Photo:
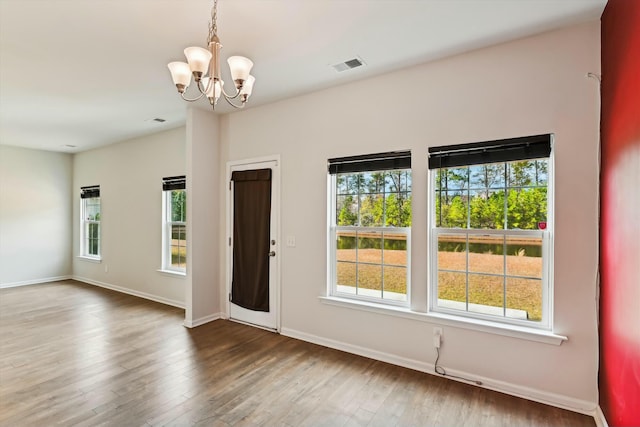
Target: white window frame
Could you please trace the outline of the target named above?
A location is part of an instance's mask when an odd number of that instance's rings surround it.
[[[171,221],[172,202],[171,191],[184,191],[186,196],[186,189],[179,190],[167,190],[162,192],[162,208],[163,216],[162,220],[163,224],[162,231],[162,264],[161,271],[162,271],[186,275],[186,257],[185,260],[185,267],[177,267],[172,265],[171,253],[172,245],[171,246],[172,238],[172,227],[175,225],[180,225],[184,226],[186,231],[186,217],[184,221]]]
[[[99,196],[98,197],[86,198],[80,198],[80,257],[96,260],[101,260],[101,248],[102,240],[101,236],[102,228],[101,224],[102,212],[101,200]],[[100,209],[100,219],[96,220],[90,220],[86,218],[88,201],[98,198]],[[91,224],[97,224],[98,228],[98,237],[97,254],[93,254],[89,253],[90,248],[89,241],[89,229]]]
[[[553,331],[553,239],[554,217],[553,206],[554,194],[554,171],[553,138],[551,138],[551,152],[548,158],[547,183],[547,222],[545,230],[491,229],[447,228],[436,227],[436,209],[435,190],[437,169],[430,170],[428,176],[429,206],[429,255],[428,312],[443,314],[461,321],[469,321],[478,320],[536,330]],[[542,318],[540,322],[518,319],[502,316],[472,312],[462,310],[443,307],[438,305],[438,238],[440,234],[481,235],[490,235],[540,237],[542,241]],[[506,268],[502,277],[519,277],[506,275]],[[506,298],[504,298],[504,306],[506,311]],[[510,161],[497,163],[510,163]],[[467,265],[467,275],[469,270]]]
[[[329,220],[328,249],[329,268],[328,275],[328,292],[329,296],[334,297],[357,300],[387,305],[403,307],[409,307],[411,299],[411,286],[410,282],[411,274],[411,227],[393,227],[389,226],[377,227],[345,226],[338,226],[336,222],[336,216],[337,206],[336,202],[337,196],[337,174],[328,174],[328,216]],[[398,299],[377,297],[373,294],[379,291],[364,292],[365,294],[357,294],[350,292],[346,292],[337,285],[337,232],[342,231],[351,231],[356,232],[365,230],[371,232],[402,234],[406,236],[407,257],[406,264],[406,286],[407,290],[405,299]],[[382,266],[382,274],[384,274],[384,250],[382,250],[382,259],[380,264],[374,264]],[[355,265],[359,264],[356,257]],[[374,170],[369,172],[378,172]]]

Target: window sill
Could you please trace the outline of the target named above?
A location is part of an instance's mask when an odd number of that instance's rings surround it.
[[[186,277],[186,272],[182,272],[170,270],[158,269],[157,272],[161,273],[161,274],[173,277]]]
[[[365,311],[425,322],[488,333],[531,341],[555,345],[559,346],[563,342],[568,340],[567,336],[557,335],[552,332],[474,319],[462,318],[455,316],[438,313],[426,313],[413,311],[407,308],[374,303],[369,302],[336,297],[323,297],[319,297],[322,303],[330,305]]]
[[[89,262],[94,263],[101,263],[102,259],[99,257],[92,257],[79,255],[79,256],[76,257],[80,260]]]

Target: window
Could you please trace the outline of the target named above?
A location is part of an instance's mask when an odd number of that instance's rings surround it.
[[[329,186],[331,210],[329,214],[330,254],[330,271],[329,295],[408,306],[411,211],[411,161],[410,152],[394,152],[329,160]]]
[[[182,273],[186,273],[186,203],[185,176],[171,177],[163,178],[163,242],[162,269]]]
[[[429,162],[432,197],[430,280],[430,311],[545,329],[550,329],[551,259],[551,237],[552,224],[548,201],[552,180],[550,156],[551,150],[551,134],[454,146],[429,148]]]
[[[100,259],[101,253],[101,229],[100,225],[101,219],[100,186],[88,186],[86,187],[81,187],[81,229],[80,256],[89,258]]]

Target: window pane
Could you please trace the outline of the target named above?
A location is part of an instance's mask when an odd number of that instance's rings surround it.
[[[503,316],[504,290],[504,278],[479,274],[469,274],[469,311],[479,313],[494,315]]]
[[[467,202],[467,198],[466,191],[464,194],[458,191],[448,191],[440,195],[440,205],[441,226],[447,228],[467,228],[467,215],[468,211]]]
[[[539,237],[519,237],[509,236],[507,239],[507,255],[506,259],[507,269],[507,275],[514,276],[521,276],[541,279],[543,266],[542,259],[542,239]]]
[[[360,193],[383,193],[384,189],[385,177],[384,172],[366,172],[361,174],[362,176],[360,183]]]
[[[337,261],[345,261],[356,262],[356,233],[352,231],[337,231],[336,234],[337,241],[336,244],[337,251],[336,256]]]
[[[516,189],[508,189],[507,214],[507,229],[522,229],[533,230],[538,229],[541,222],[546,222],[547,214],[547,190],[543,186],[538,188]]]
[[[360,214],[359,216],[360,226],[365,227],[379,227],[384,225],[384,205],[383,207],[384,200],[383,195],[379,194],[360,195]]]
[[[99,254],[98,250],[99,251],[98,247],[99,241],[96,239],[91,239],[90,237],[89,242],[89,250],[88,254],[91,255],[97,255]]]
[[[467,167],[459,167],[457,168],[453,168],[443,169],[443,173],[441,177],[441,185],[443,190],[455,190],[457,189],[462,190],[468,188],[469,168]]]
[[[340,226],[352,226],[357,224],[358,220],[358,208],[357,199],[350,195],[345,196],[337,196],[336,205],[336,224]]]
[[[89,198],[84,200],[85,205],[84,208],[85,220],[94,221],[100,221],[100,198]]]
[[[440,234],[438,237],[438,270],[449,270],[466,271],[466,261],[467,257],[466,248],[466,236],[457,234],[453,235]]]
[[[358,294],[368,296],[381,297],[382,285],[382,265],[376,265],[358,264],[357,269]],[[367,292],[364,290],[374,290],[379,292]]]
[[[384,287],[383,298],[404,301],[406,301],[407,287],[407,270],[405,267],[385,266],[383,267]]]
[[[366,231],[368,232],[359,231],[358,234],[358,262],[382,264],[382,233],[378,232],[374,232]]]
[[[337,284],[339,285],[353,287],[355,293],[356,279],[356,264],[349,262],[337,262]]]
[[[384,264],[388,265],[407,266],[407,239],[405,234],[401,233],[394,233],[387,232],[383,233],[384,241]]]
[[[479,229],[504,229],[504,190],[497,191],[489,190],[484,191],[476,190],[471,190],[470,193],[471,198],[470,203],[470,228]]]
[[[436,190],[434,199],[435,207],[435,227],[443,227],[443,213],[442,206],[444,195],[440,190]]]
[[[357,174],[338,174],[336,177],[337,195],[352,195],[357,194]]]
[[[536,181],[538,186],[542,186],[546,187],[548,182],[548,160],[544,159],[536,160],[535,171]]]
[[[99,237],[99,224],[95,223],[89,223],[88,226],[88,235],[89,239],[93,239],[97,240]]]
[[[535,185],[536,180],[535,173],[536,160],[526,160],[528,161],[511,162],[507,163],[508,175],[508,181],[509,187],[525,187]]]
[[[444,272],[438,271],[438,306],[466,310],[466,273],[460,273]]]
[[[503,255],[504,251],[504,236],[496,235],[471,235],[469,238],[469,272],[485,273],[503,275],[504,273],[504,266],[505,260]]]
[[[506,291],[507,299],[507,317],[513,318],[526,319],[534,321],[542,321],[542,280],[513,278],[507,277]]]
[[[186,194],[185,190],[172,190],[171,193],[171,221],[184,222],[186,217]]]
[[[396,170],[392,171],[385,172],[385,192],[390,193],[405,192],[409,190],[408,186],[408,182],[410,182],[410,171],[406,170]]]
[[[171,225],[171,266],[179,268],[186,268],[186,227],[183,225]]]
[[[483,165],[478,165],[470,166],[470,189],[497,189],[505,187],[505,164],[485,164]]]
[[[385,226],[402,227],[411,227],[411,196],[407,193],[392,193],[386,195],[385,202]]]

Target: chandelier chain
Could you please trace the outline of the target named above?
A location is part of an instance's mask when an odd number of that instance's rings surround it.
[[[217,35],[217,6],[218,0],[214,0],[214,4],[212,9],[211,12],[211,19],[209,23],[209,33],[208,37],[207,44],[214,40],[214,39]]]

